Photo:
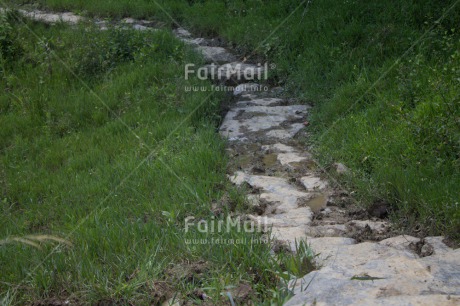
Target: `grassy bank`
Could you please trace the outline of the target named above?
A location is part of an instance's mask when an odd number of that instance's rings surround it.
[[[303,275],[309,262],[307,251],[294,256],[283,254],[272,257],[269,244],[247,242],[261,235],[243,232],[233,227],[228,231],[201,233],[194,225],[186,232],[185,219],[192,215],[198,220],[220,220],[244,206],[240,192],[228,185],[225,174],[227,162],[223,143],[215,131],[219,120],[219,103],[224,97],[216,93],[197,92],[191,95],[183,91],[186,85],[210,86],[205,82],[183,79],[184,63],[200,63],[200,59],[167,31],[142,33],[130,30],[93,31],[88,24],[74,29],[63,25],[49,26],[19,20],[12,15],[0,15],[0,88],[0,200],[2,207],[0,235],[1,304],[20,305],[34,303],[41,305],[65,303],[112,305],[146,305],[159,304],[174,296],[189,303],[219,304],[230,301],[227,292],[235,301],[278,302],[287,297],[279,286],[286,272]],[[232,243],[196,243],[191,240],[198,238]],[[245,294],[235,293],[243,287]]]
[[[241,206],[241,200],[225,182],[225,161],[222,144],[215,134],[219,96],[212,96],[204,109],[180,124],[204,97],[197,93],[186,95],[181,91],[183,63],[198,60],[165,32],[143,36],[135,33],[111,31],[103,33],[70,30],[62,26],[50,28],[33,24],[33,28],[46,43],[40,43],[21,26],[15,25],[2,40],[0,115],[1,198],[3,210],[0,238],[40,233],[67,237],[74,247],[61,247],[36,270],[32,270],[52,250],[53,244],[42,244],[42,250],[12,242],[0,249],[3,299],[16,294],[15,301],[63,296],[92,303],[103,301],[150,303],[157,292],[177,292],[191,300],[201,298],[195,288],[205,288],[214,303],[222,302],[220,292],[251,282],[258,301],[280,295],[271,291],[277,283],[276,271],[295,270],[300,262],[287,259],[281,267],[271,260],[266,246],[190,246],[185,244],[184,220],[189,214],[201,218],[213,215],[210,204],[230,196],[232,206]],[[326,167],[338,161],[351,168],[350,175],[339,177],[364,205],[383,200],[391,205],[400,224],[425,234],[445,234],[458,240],[460,229],[460,155],[460,54],[459,31],[460,9],[456,1],[312,1],[302,2],[290,0],[268,2],[254,1],[154,1],[21,0],[8,2],[117,18],[128,16],[157,19],[172,26],[169,16],[198,35],[219,36],[242,52],[277,64],[277,69],[271,72],[271,80],[306,103],[315,104],[309,126],[317,156]],[[114,112],[107,111],[97,98],[49,53],[55,50]],[[203,270],[204,277],[177,276],[169,262],[190,269]],[[155,147],[155,154],[126,181],[118,185]],[[79,220],[86,220],[85,225],[72,232]],[[136,138],[118,117],[141,138]]]
[[[460,9],[457,1],[309,1],[303,2],[287,0],[273,2],[247,1],[90,1],[45,0],[32,2],[54,9],[71,9],[97,15],[151,17],[172,24],[168,14],[178,22],[200,34],[219,36],[249,56],[253,53],[277,64],[277,70],[272,72],[272,80],[286,87],[291,94],[316,105],[311,118],[312,140],[318,157],[326,167],[335,161],[344,162],[351,170],[351,175],[340,179],[355,191],[358,199],[365,204],[381,201],[388,202],[396,213],[395,218],[409,228],[417,228],[425,234],[445,234],[458,239],[460,224],[459,194],[460,176],[460,122],[459,81],[460,77],[459,32]]]

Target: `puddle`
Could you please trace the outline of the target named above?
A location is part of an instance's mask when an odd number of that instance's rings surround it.
[[[314,171],[318,169],[318,167],[317,165],[314,161],[310,160],[305,160],[303,161],[297,162],[293,162],[289,163],[290,166],[296,169],[302,169]]]
[[[275,165],[277,161],[277,154],[273,153],[269,154],[264,155],[263,160],[263,162],[266,167],[270,167]]]
[[[327,198],[325,194],[322,194],[308,201],[307,202],[305,205],[311,208],[311,209],[314,213],[318,213],[321,209],[326,207],[327,202]]]
[[[235,164],[241,168],[248,168],[252,163],[252,157],[248,155],[246,155],[238,158],[237,159],[235,163]]]

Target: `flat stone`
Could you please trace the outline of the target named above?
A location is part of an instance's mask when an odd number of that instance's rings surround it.
[[[275,143],[275,144],[267,146],[264,146],[268,149],[272,150],[277,153],[290,153],[297,152],[297,150],[293,147],[280,143]]]
[[[131,18],[125,18],[121,20],[122,23],[131,24],[133,24],[137,22],[135,19]]]
[[[297,205],[297,198],[302,197],[306,197],[309,195],[307,193],[297,190],[295,186],[291,185],[285,178],[269,176],[265,176],[253,175],[245,173],[241,171],[237,171],[234,175],[230,177],[231,182],[237,185],[240,185],[245,182],[256,188],[261,188],[266,191],[273,195],[277,195],[282,202],[290,201],[291,205]],[[274,202],[278,201],[278,197],[274,199],[266,199]]]
[[[204,44],[205,44],[206,40],[203,38],[191,38],[177,37],[186,44],[194,46],[198,46]]]
[[[309,157],[307,156],[302,156],[302,154],[300,153],[280,153],[277,155],[277,159],[281,164],[282,165],[288,165],[292,163],[297,163],[305,160]]]
[[[234,62],[236,59],[236,57],[230,53],[225,49],[221,47],[199,46],[195,48],[203,55],[206,62],[209,63],[223,63]]]
[[[240,84],[234,88],[233,95],[236,96],[240,96],[246,93],[251,93],[260,92],[262,88],[262,86],[256,83],[242,83],[244,84]]]
[[[232,62],[219,66],[215,65],[211,65],[209,68],[213,80],[217,80],[221,81],[232,80],[235,84],[243,83],[249,81],[257,81],[267,79],[265,72],[265,67],[239,62]]]
[[[301,119],[303,114],[307,110],[306,106],[300,105],[293,105],[291,106],[274,106],[270,107],[262,106],[236,107],[231,109],[227,114],[220,128],[220,134],[232,140],[240,140],[247,139],[251,136],[256,137],[260,137],[284,139],[292,137],[301,129],[303,128],[303,124],[293,123],[290,122]]]
[[[253,99],[242,101],[235,102],[237,107],[252,106],[278,106],[282,104],[283,104],[284,100],[276,98],[256,98],[258,99]]]
[[[460,250],[451,251],[445,254],[419,258],[412,254],[392,247],[376,243],[366,242],[352,245],[341,245],[333,252],[327,253],[322,269],[309,273],[304,277],[290,283],[295,296],[284,305],[446,305],[454,305],[459,302],[460,288]],[[329,243],[323,238],[318,238],[312,248],[324,248]]]
[[[305,226],[299,226],[281,227],[273,226],[272,231],[272,237],[278,240],[284,241],[284,242],[288,243],[290,248],[292,252],[296,252],[296,243],[298,243],[303,240],[305,240]]]
[[[265,76],[264,71],[264,67],[238,62],[233,62],[222,65],[218,65],[214,63],[201,67],[201,70],[206,71],[206,76],[210,79],[216,81],[222,82],[231,81],[231,84],[239,84],[243,82],[262,80]],[[212,48],[218,48],[217,46]]]
[[[433,283],[432,290],[439,293],[441,292],[454,295],[460,295],[460,248],[455,250],[451,250],[441,254],[436,254],[421,258],[417,261],[420,263],[429,271],[432,277],[437,280]]]
[[[413,253],[409,246],[411,243],[415,243],[419,241],[420,241],[420,239],[412,236],[406,235],[399,235],[401,236],[397,236],[385,239],[379,242],[379,244],[380,244],[392,247],[398,250],[405,251],[412,253]]]
[[[449,247],[443,242],[444,238],[443,236],[437,236],[435,237],[425,237],[424,239],[425,243],[426,243],[430,244],[433,248],[434,254],[442,254],[450,252],[453,249]]]
[[[187,38],[192,36],[190,32],[183,28],[180,27],[178,28],[173,31],[176,36],[180,37]]]
[[[260,199],[268,205],[263,216],[264,226],[271,228],[272,234],[276,239],[286,241],[291,245],[297,241],[306,238],[306,231],[309,223],[311,223],[313,213],[309,207],[299,207],[298,203],[300,199],[310,196],[307,193],[297,190],[295,186],[291,185],[286,179],[277,177],[252,175],[239,171],[229,178],[235,185],[240,185],[245,182],[254,188],[261,189]],[[260,216],[249,216],[253,219],[260,218]]]
[[[158,29],[156,29],[142,25],[138,24],[134,24],[132,28],[136,30],[143,31],[155,31]]]
[[[303,124],[291,124],[288,128],[271,130],[266,133],[267,137],[270,138],[281,140],[287,140],[292,138],[304,127]]]
[[[308,175],[310,176],[305,176],[300,179],[301,182],[304,187],[309,191],[322,190],[326,188],[327,186],[327,182],[323,180],[319,177],[317,177],[313,175]]]
[[[313,252],[316,256],[315,261],[319,266],[323,265],[328,260],[332,258],[344,247],[350,245],[356,244],[355,240],[351,238],[341,237],[323,237],[317,238],[309,236],[307,239],[307,243]]]
[[[249,100],[257,99],[258,97],[258,95],[254,94],[242,94],[240,97],[240,99]]]
[[[21,14],[28,18],[38,21],[46,23],[52,23],[62,22],[70,24],[76,24],[82,20],[83,18],[70,12],[56,13],[47,13],[39,10],[29,11],[22,10],[18,10]]]
[[[304,152],[298,152],[295,148],[279,143],[272,145],[265,145],[260,148],[267,153],[276,153],[277,161],[282,165],[288,165],[292,163],[297,163],[305,160],[311,157],[310,153]]]
[[[346,225],[342,224],[336,224],[332,225],[328,225],[310,226],[307,230],[306,232],[309,237],[340,237],[344,235],[344,234],[347,230]]]
[[[300,153],[298,152],[300,151],[295,148],[282,143],[274,143],[276,144],[267,145],[263,145],[262,144],[261,149],[267,153]],[[305,154],[307,156],[311,156],[308,152],[304,152],[301,154]]]

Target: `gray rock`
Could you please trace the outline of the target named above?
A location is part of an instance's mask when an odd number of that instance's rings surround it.
[[[311,175],[303,177],[300,179],[302,184],[308,191],[321,190],[325,189],[327,186],[327,182],[323,180],[319,177],[315,176],[312,174]]]
[[[328,225],[310,226],[307,230],[306,234],[310,237],[339,237],[343,236],[346,231],[347,230],[345,225],[343,224],[334,224],[332,225]],[[314,249],[315,252],[318,252],[318,250]]]
[[[225,49],[221,47],[199,46],[195,48],[203,55],[206,62],[209,63],[214,63],[216,64],[221,63],[225,63],[234,62],[236,59],[236,57],[230,53]]]
[[[176,36],[184,38],[188,38],[192,36],[190,32],[183,28],[178,28],[173,31]]]
[[[244,83],[235,87],[233,94],[234,96],[238,96],[242,95],[246,93],[255,93],[260,92],[260,91],[262,88],[262,86],[256,83]]]
[[[208,68],[210,72],[209,74],[211,79],[221,81],[230,81],[234,84],[238,84],[250,81],[257,81],[262,80],[267,78],[264,67],[240,62],[232,62],[220,66],[214,65],[209,65]]]
[[[295,296],[284,305],[454,305],[459,302],[460,288],[460,250],[451,251],[443,255],[420,258],[403,250],[399,250],[389,246],[376,243],[363,243],[351,245],[341,245],[329,248],[335,251],[327,253],[323,251],[327,255],[320,270],[312,272],[295,282],[291,281],[291,286]],[[318,238],[312,248],[324,248],[328,243],[327,238]]]
[[[38,10],[29,11],[21,10],[17,10],[24,16],[33,20],[51,24],[59,22],[62,22],[70,24],[76,24],[84,19],[82,17],[70,12],[54,13],[48,13]]]
[[[344,164],[340,163],[334,163],[333,165],[335,169],[338,174],[345,174],[349,172],[349,170]]]
[[[452,249],[449,247],[443,242],[444,238],[445,237],[439,236],[435,236],[437,237],[425,237],[424,240],[425,244],[428,244],[432,246],[433,248],[433,253],[436,254],[444,254],[451,251]]]
[[[276,98],[253,98],[248,100],[238,101],[236,104],[237,107],[252,106],[279,106],[283,104],[284,100]]]
[[[120,22],[128,24],[133,24],[137,22],[135,19],[131,18],[125,18]]]
[[[195,46],[201,45],[205,44],[206,40],[203,38],[190,38],[178,37],[180,40],[187,44]]]
[[[291,106],[275,106],[269,107],[261,106],[235,107],[228,112],[220,128],[220,133],[231,140],[241,140],[260,137],[276,139],[286,139],[291,138],[299,131],[303,128],[302,124],[292,122],[302,118],[304,113],[307,111],[307,107],[303,105],[293,105]]]
[[[411,243],[415,243],[419,241],[420,241],[420,239],[412,236],[406,235],[401,235],[394,237],[388,238],[379,242],[379,244],[385,245],[397,249],[397,250],[406,251],[410,253],[413,253],[413,251],[410,247]]]
[[[138,24],[134,24],[133,27],[133,29],[141,31],[152,30],[156,30],[156,29],[148,27]]]
[[[297,188],[289,183],[286,179],[277,177],[252,175],[239,171],[229,178],[234,184],[239,185],[246,183],[252,187],[260,190],[259,200],[267,204],[262,220],[259,216],[248,215],[253,220],[259,222],[264,222],[264,227],[272,228],[272,235],[277,239],[289,243],[292,249],[295,249],[295,241],[299,241],[306,238],[306,234],[307,226],[311,221],[313,214],[309,207],[299,207],[298,203],[299,199],[309,197],[308,193],[297,190]],[[250,197],[248,201],[254,201],[254,197]]]

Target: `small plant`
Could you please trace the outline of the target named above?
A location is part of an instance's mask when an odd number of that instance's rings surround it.
[[[15,60],[20,57],[22,53],[22,49],[17,39],[15,25],[13,21],[13,16],[11,12],[0,12],[0,61],[1,63]]]
[[[65,239],[51,235],[47,235],[37,234],[35,235],[28,235],[20,237],[11,237],[1,240],[0,241],[0,246],[3,246],[14,243],[18,243],[36,248],[37,249],[42,250],[42,244],[45,244],[51,242],[62,244],[69,246],[73,246],[71,242]]]
[[[296,241],[295,244],[296,251],[292,253],[290,252],[283,252],[278,255],[280,259],[281,265],[286,271],[285,275],[288,279],[292,276],[301,277],[309,273],[315,269],[315,266],[313,260],[315,256],[312,251],[308,246],[306,241],[302,240],[300,241]]]

